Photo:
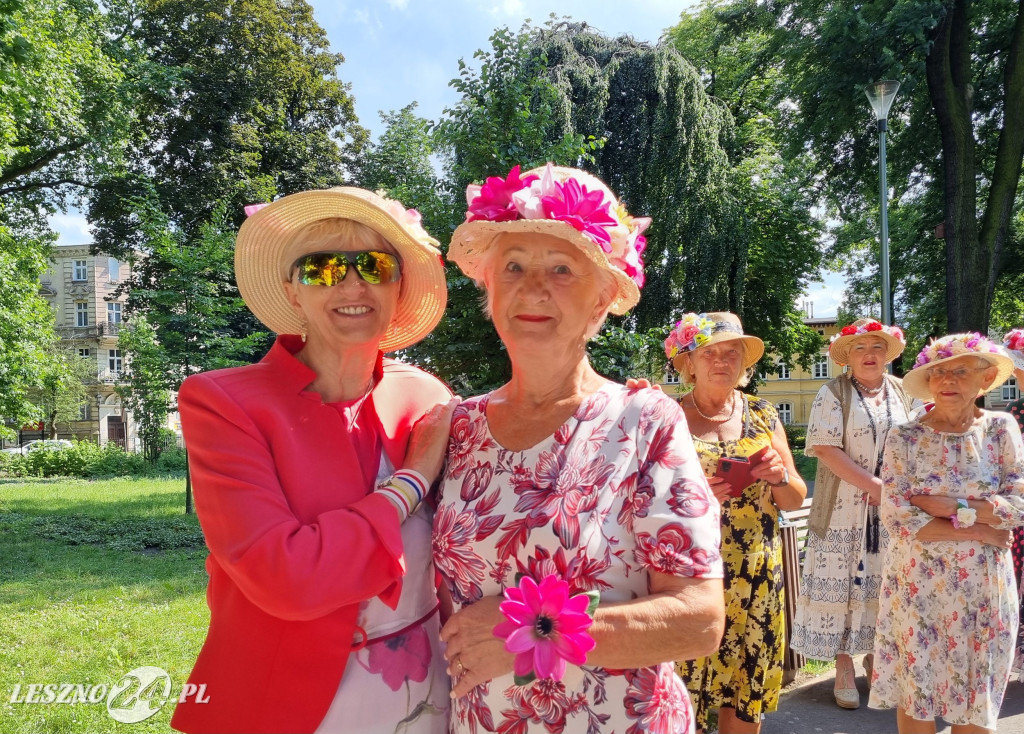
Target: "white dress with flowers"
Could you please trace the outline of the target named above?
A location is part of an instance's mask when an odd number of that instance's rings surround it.
[[[1018,622],[1017,597],[1010,550],[972,541],[918,541],[915,534],[933,518],[909,503],[914,495],[922,494],[990,501],[1003,529],[1024,524],[1024,447],[1018,427],[1007,413],[986,413],[965,433],[940,433],[916,421],[894,428],[889,435],[884,454],[882,520],[890,533],[890,543],[885,561],[876,634],[873,684],[869,704],[872,708],[901,708],[917,719],[941,717],[951,724],[971,724],[994,730],[1009,674]]]
[[[567,581],[573,594],[597,589],[602,603],[628,601],[647,596],[649,570],[685,577],[721,578],[719,511],[702,472],[682,412],[674,401],[656,390],[629,390],[612,382],[585,399],[572,417],[550,437],[523,451],[506,450],[491,436],[485,414],[488,396],[469,399],[457,407],[433,536],[433,560],[458,609],[516,584],[516,573],[527,573],[537,582],[553,572]],[[685,686],[669,662],[650,667],[624,670],[569,665],[561,682],[542,679],[517,687],[511,673],[479,686],[452,706],[452,732],[588,732],[683,734],[693,731],[693,715]]]

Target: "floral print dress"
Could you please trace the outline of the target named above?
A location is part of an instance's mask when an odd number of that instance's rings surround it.
[[[433,535],[433,559],[457,610],[484,597],[500,595],[524,572],[538,582],[553,572],[567,581],[573,594],[597,589],[602,603],[631,601],[648,595],[648,571],[697,578],[721,578],[718,509],[698,462],[682,411],[674,401],[655,390],[631,390],[610,382],[585,399],[571,418],[547,439],[524,451],[505,450],[491,435],[486,416],[487,396],[468,399],[456,409]],[[561,682],[541,679],[520,687],[510,673],[479,686],[452,705],[451,732],[588,732],[684,734],[693,731],[692,709],[685,687],[669,663],[644,668],[621,670],[569,665]]]
[[[778,526],[778,510],[771,501],[770,487],[762,480],[745,488],[742,494],[722,505],[722,553],[725,575],[726,624],[720,649],[711,656],[679,664],[679,672],[686,681],[695,705],[698,727],[706,731],[709,712],[724,706],[735,707],[737,719],[751,723],[759,722],[761,713],[776,710],[782,683],[785,643],[782,546]],[[778,416],[773,405],[766,400],[744,395],[744,421],[742,435],[738,440],[715,442],[693,439],[704,471],[709,476],[714,474],[720,457],[747,457],[770,445]]]
[[[910,504],[912,496],[922,494],[990,501],[1003,529],[1024,524],[1024,446],[1019,429],[1008,414],[987,412],[964,433],[939,432],[915,420],[891,430],[884,453],[882,518],[891,538],[885,561],[876,636],[874,667],[869,705],[873,708],[900,708],[916,719],[940,717],[954,725],[974,725],[994,730],[1009,674],[1018,624],[1018,602],[1010,549],[969,541],[918,541],[915,534],[934,518]]]
[[[1017,673],[1021,679],[1024,679],[1024,525],[1015,529],[1012,551],[1015,573],[1018,584],[1018,591],[1020,599],[1020,625],[1013,671]],[[1006,406],[1006,410],[1013,416],[1022,432],[1024,432],[1024,397]]]

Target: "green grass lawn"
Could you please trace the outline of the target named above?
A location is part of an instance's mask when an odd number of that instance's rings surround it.
[[[11,703],[15,684],[21,684],[23,698],[29,683],[63,683],[112,686],[126,673],[143,665],[166,669],[173,683],[172,696],[178,695],[204,638],[209,617],[204,596],[207,577],[203,566],[206,552],[195,516],[184,517],[184,478],[94,480],[0,479],[0,732],[168,732],[173,701],[148,720],[128,725],[110,718],[105,703],[45,704]]]

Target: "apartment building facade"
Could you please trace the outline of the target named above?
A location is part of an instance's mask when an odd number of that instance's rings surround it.
[[[116,294],[117,289],[129,275],[129,265],[107,256],[90,254],[89,245],[59,245],[55,248],[52,266],[40,279],[40,292],[54,309],[56,332],[81,357],[90,361],[95,369],[89,373],[95,377],[87,382],[88,396],[80,409],[79,419],[71,424],[58,426],[59,437],[97,441],[102,445],[111,440],[127,449],[133,448],[136,441],[135,425],[129,412],[124,409],[115,390],[125,370],[124,358],[119,345],[119,336],[124,310],[124,297]]]

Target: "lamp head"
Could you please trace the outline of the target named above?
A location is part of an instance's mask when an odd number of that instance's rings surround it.
[[[900,86],[900,82],[893,80],[883,80],[868,85],[864,91],[874,112],[877,121],[881,122],[886,120],[890,108]]]

